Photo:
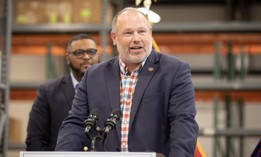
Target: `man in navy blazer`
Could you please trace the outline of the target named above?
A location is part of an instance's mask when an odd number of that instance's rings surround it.
[[[84,76],[80,83],[78,92],[73,101],[73,105],[68,117],[64,120],[58,136],[56,150],[59,151],[81,151],[85,149],[96,151],[118,151],[141,152],[150,151],[163,154],[167,157],[192,157],[195,149],[198,132],[198,126],[195,120],[196,111],[194,100],[194,92],[189,65],[177,58],[156,52],[152,48],[152,35],[150,23],[145,16],[134,8],[125,8],[114,16],[112,24],[111,38],[119,53],[119,57],[116,57],[106,62],[91,67],[86,71]],[[109,132],[104,140],[103,135],[104,131],[99,132],[93,128],[91,132],[95,138],[90,139],[86,135],[84,122],[87,118],[89,113],[94,110],[99,110],[97,126],[103,130],[104,124],[113,110],[120,109],[123,114],[122,119],[116,123],[116,127]],[[92,140],[94,144],[89,141]]]
[[[29,116],[29,120],[27,129],[26,148],[27,151],[53,151],[55,148],[57,138],[59,130],[63,120],[68,116],[68,112],[71,108],[71,106],[75,93],[75,86],[78,84],[87,68],[92,65],[98,63],[98,54],[92,52],[91,55],[84,53],[90,50],[96,50],[97,48],[95,41],[88,35],[84,34],[79,34],[74,36],[68,41],[67,48],[66,59],[71,71],[70,74],[65,75],[61,77],[47,82],[43,84],[39,87],[37,92],[37,96],[34,102]]]

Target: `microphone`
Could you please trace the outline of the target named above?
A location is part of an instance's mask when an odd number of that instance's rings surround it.
[[[105,126],[104,130],[104,134],[105,132],[106,134],[110,131],[115,128],[117,121],[120,120],[121,116],[122,118],[122,111],[120,109],[116,109],[114,110],[113,110],[111,114],[107,120],[106,121],[104,125]]]
[[[96,108],[95,108],[92,110],[91,111],[88,117],[84,122],[85,130],[85,131],[83,132],[88,133],[92,130],[96,128],[96,125],[98,120],[99,114],[99,110]]]
[[[120,109],[116,109],[114,110],[113,110],[109,117],[104,124],[105,127],[104,128],[102,131],[103,131],[102,134],[102,140],[103,148],[106,152],[106,150],[104,146],[105,141],[107,137],[107,135],[111,130],[115,128],[117,121],[120,120],[121,116],[122,118],[122,111]]]

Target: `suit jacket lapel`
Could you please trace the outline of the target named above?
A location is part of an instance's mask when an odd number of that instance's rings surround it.
[[[138,80],[136,85],[135,90],[133,97],[131,111],[129,126],[129,130],[131,130],[132,125],[136,114],[142,98],[145,90],[153,76],[158,67],[158,64],[154,64],[158,61],[157,54],[153,51],[152,51],[145,64],[141,71],[140,76],[139,74]]]
[[[67,99],[67,104],[70,110],[70,108],[71,108],[75,93],[74,90],[70,74],[69,74],[67,75],[66,75],[62,81],[62,88],[66,101]]]
[[[109,63],[105,72],[106,82],[108,88],[109,102],[110,100],[111,110],[113,110],[119,108],[120,108],[120,74],[118,58],[116,58]],[[116,129],[117,131],[118,137],[120,137],[121,131],[120,133],[121,125],[116,125]]]

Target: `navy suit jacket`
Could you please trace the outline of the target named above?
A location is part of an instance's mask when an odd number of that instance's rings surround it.
[[[31,110],[29,116],[29,120],[27,130],[26,146],[26,150],[31,151],[53,151],[55,148],[57,138],[59,130],[63,120],[68,116],[68,112],[71,108],[71,106],[75,92],[73,86],[70,74],[62,77],[48,82],[38,87],[37,96],[34,102]]]
[[[152,151],[163,154],[167,157],[178,157],[193,156],[198,132],[198,126],[194,118],[196,114],[194,99],[194,88],[191,79],[190,69],[188,64],[174,57],[158,53],[152,51],[142,69],[138,78],[132,102],[130,118],[128,143],[130,152],[137,152]],[[117,57],[106,62],[90,67],[85,74],[79,86],[78,91],[73,101],[73,105],[68,117],[64,120],[60,130],[57,142],[56,150],[61,151],[82,151],[84,146],[90,147],[90,141],[88,141],[84,132],[84,121],[92,109],[97,108],[100,110],[100,114],[97,126],[104,127],[104,123],[110,114],[112,110],[120,108],[120,76],[119,59]],[[115,129],[111,131],[108,135],[104,145],[106,151],[119,151],[121,147],[120,141],[121,137],[120,130],[121,126],[119,121]],[[97,142],[96,151],[103,151],[101,144]]]

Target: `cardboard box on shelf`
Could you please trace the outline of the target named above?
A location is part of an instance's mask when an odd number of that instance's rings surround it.
[[[103,14],[102,5],[102,0],[45,0],[16,0],[15,3],[14,19],[14,23],[19,24],[54,24],[61,23],[65,24],[78,23],[89,23],[98,24],[102,22],[102,12]],[[107,10],[105,14],[106,18],[106,23],[110,23],[112,21],[113,9],[112,5],[109,3]]]
[[[73,9],[72,2],[74,1],[70,0],[46,0],[45,8],[45,15],[47,19],[46,23],[51,24],[63,23],[64,24],[70,24],[72,21],[72,7]]]
[[[73,22],[76,23],[99,23],[101,19],[101,0],[74,0],[73,3]]]
[[[45,22],[44,15],[44,0],[18,0],[16,1],[15,2],[15,11],[14,22],[17,24],[41,24]]]
[[[47,20],[46,19],[46,23],[53,24],[58,23],[58,2],[55,0],[46,0],[45,7],[45,16]]]
[[[61,23],[68,24],[72,23],[72,13],[73,13],[72,11],[73,7],[72,5],[73,1],[69,0],[60,0],[58,3],[58,9],[57,7],[58,13],[58,22]]]

